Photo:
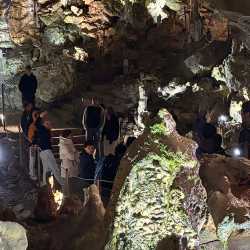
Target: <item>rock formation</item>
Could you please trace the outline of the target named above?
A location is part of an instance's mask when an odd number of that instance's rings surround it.
[[[142,249],[155,249],[162,239],[176,237],[179,245],[179,239],[187,238],[188,246],[194,245],[198,239],[198,235],[205,221],[206,213],[205,194],[198,177],[198,166],[194,154],[195,154],[196,144],[190,140],[180,136],[176,131],[175,127],[175,123],[171,115],[165,110],[161,110],[157,118],[145,130],[145,131],[131,147],[127,155],[120,165],[113,189],[113,195],[107,211],[107,219],[111,224],[109,237],[109,241],[105,249],[109,250],[114,249],[136,249],[140,247]]]
[[[203,184],[206,189],[208,196],[207,203],[214,222],[217,228],[217,233],[218,237],[224,244],[229,246],[229,249],[244,249],[249,243],[245,236],[249,233],[250,226],[249,217],[249,179],[250,163],[247,159],[228,158],[221,156],[213,155],[215,156],[206,156],[201,163],[200,175],[202,179]]]

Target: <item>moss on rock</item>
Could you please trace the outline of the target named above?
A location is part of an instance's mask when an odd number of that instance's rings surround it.
[[[133,158],[129,167],[131,170],[125,180],[120,192],[116,205],[113,231],[110,240],[106,246],[106,250],[135,250],[139,249],[146,250],[156,249],[159,242],[168,237],[175,236],[178,238],[186,237],[191,250],[197,237],[197,232],[193,227],[187,211],[184,206],[187,196],[182,187],[176,186],[176,179],[183,170],[184,166],[189,166],[189,170],[198,166],[193,159],[181,152],[175,152],[168,147],[164,142],[164,137],[168,136],[169,126],[163,119],[169,119],[164,111],[161,111],[157,119],[143,135],[143,143],[138,150],[137,154]],[[187,180],[193,182],[187,175]]]

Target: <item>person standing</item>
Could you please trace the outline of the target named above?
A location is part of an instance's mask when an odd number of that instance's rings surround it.
[[[101,156],[100,155],[100,149],[101,133],[104,125],[105,119],[105,113],[104,108],[100,105],[95,103],[93,99],[92,98],[92,103],[85,108],[83,116],[83,121],[82,121],[84,129],[86,130],[86,140],[89,141],[93,142],[93,144],[97,150],[97,157]]]
[[[105,124],[103,130],[102,135],[104,142],[104,156],[106,156],[110,154],[114,154],[115,148],[117,145],[117,141],[119,137],[120,129],[119,120],[112,107],[108,107],[107,110],[107,112],[105,118]]]
[[[58,166],[55,158],[52,151],[51,136],[51,130],[52,128],[51,123],[49,120],[40,118],[41,119],[38,119],[36,124],[38,137],[38,144],[40,148],[41,152],[40,153],[40,157],[42,161],[43,169],[43,177],[42,184],[45,185],[47,184],[47,173],[50,172],[52,173],[57,181],[61,186],[61,187],[63,191],[64,184],[61,177],[60,172],[60,170]]]
[[[61,162],[61,176],[62,178],[66,178],[66,168],[68,171],[68,177],[77,177],[79,174],[79,169],[78,165],[79,159],[79,154],[75,147],[73,142],[71,138],[71,130],[64,130],[62,134],[59,139],[59,151]]]
[[[89,141],[86,141],[84,145],[84,149],[81,155],[80,156],[80,178],[90,180],[89,183],[92,184],[94,183],[95,173],[96,168],[96,164],[94,159],[95,149],[93,142]]]
[[[22,100],[24,106],[25,104],[26,103],[33,103],[31,104],[35,105],[35,96],[37,88],[37,81],[36,76],[32,73],[32,69],[30,65],[28,65],[27,67],[26,65],[26,70],[24,74],[21,78],[19,85],[19,89],[22,95]]]

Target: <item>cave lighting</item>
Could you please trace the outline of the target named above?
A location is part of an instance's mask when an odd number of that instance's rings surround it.
[[[222,116],[219,116],[218,121],[220,123],[226,123],[228,121],[228,117],[224,115],[220,115]]]
[[[53,194],[54,200],[57,205],[57,210],[59,210],[62,205],[64,196],[63,197],[63,193],[58,190],[54,190],[54,179],[53,175],[51,175],[48,180],[50,186]]]
[[[239,148],[235,148],[233,151],[233,154],[235,157],[239,157],[241,154],[241,150]]]
[[[2,114],[0,114],[0,118],[3,126],[4,123],[5,117],[3,114]]]

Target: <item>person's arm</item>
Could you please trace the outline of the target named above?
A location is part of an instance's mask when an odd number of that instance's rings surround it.
[[[20,92],[23,92],[24,86],[24,76],[22,76],[20,80],[19,84],[18,88],[19,87]]]

